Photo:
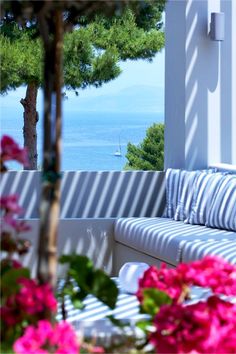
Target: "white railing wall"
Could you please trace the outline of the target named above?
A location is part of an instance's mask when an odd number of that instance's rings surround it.
[[[165,185],[164,172],[134,171],[77,172],[71,171],[62,173],[61,196],[61,213],[59,222],[58,243],[58,256],[62,254],[69,254],[73,252],[86,255],[92,259],[96,267],[103,269],[110,274],[114,274],[114,238],[113,233],[115,217],[150,217],[162,215],[165,205]],[[20,236],[30,240],[32,244],[30,251],[23,259],[23,264],[30,267],[32,275],[36,275],[39,222],[39,207],[41,183],[41,173],[37,171],[9,171],[1,176],[0,191],[1,196],[11,194],[19,194],[19,204],[24,208],[24,214],[20,215],[31,225],[31,231]],[[63,270],[59,268],[59,275]]]
[[[164,172],[148,171],[105,171],[97,172],[75,171],[68,171],[62,173],[61,190],[61,219],[74,218],[101,218],[132,217],[146,216],[149,217],[161,215],[164,208],[165,191]],[[22,217],[29,219],[39,217],[39,207],[41,184],[41,173],[38,171],[10,171],[2,175],[0,183],[0,195],[15,194],[19,194],[19,202],[25,211]]]

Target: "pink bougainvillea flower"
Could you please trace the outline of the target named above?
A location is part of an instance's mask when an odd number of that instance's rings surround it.
[[[52,335],[50,339],[50,344],[53,346],[58,346],[57,350],[54,352],[57,354],[71,353],[71,354],[75,353],[77,354],[79,349],[78,340],[75,332],[73,328],[70,324],[65,321],[62,321],[56,325]]]
[[[16,308],[12,302],[13,299],[13,301],[15,300],[11,297],[9,297],[6,304],[0,308],[0,317],[3,323],[8,326],[13,326],[22,321],[22,318],[20,312]]]
[[[5,270],[6,269],[14,268],[17,269],[22,268],[22,265],[18,260],[6,258],[2,260],[1,259],[0,266],[3,274]]]
[[[45,320],[38,321],[37,327],[31,326],[27,327],[23,336],[16,340],[13,346],[13,348],[16,354],[33,354],[31,353],[47,354],[51,353],[58,354],[79,354],[79,343],[75,331],[71,325],[64,321],[57,324],[53,327],[51,323]]]
[[[11,213],[8,213],[4,215],[3,218],[4,223],[11,226],[14,230],[15,228],[17,223],[15,215]],[[3,229],[3,222],[1,226],[2,226]]]
[[[19,292],[15,296],[15,300],[17,305],[25,312],[30,315],[34,315],[48,310],[56,313],[57,307],[57,302],[54,296],[51,286],[48,284],[38,284],[35,280],[24,278],[18,281],[22,286]]]
[[[20,221],[16,220],[16,214],[21,214],[24,210],[19,206],[18,201],[19,197],[15,193],[14,195],[10,195],[6,196],[0,198],[0,209],[4,210],[5,212],[3,216],[3,221],[7,224],[14,228],[17,233],[29,231],[31,228],[25,221],[21,220]]]
[[[143,296],[142,294],[144,289],[149,288],[155,288],[166,292],[172,299],[177,301],[181,295],[184,289],[185,285],[182,278],[182,274],[176,271],[176,269],[167,269],[165,264],[162,264],[160,270],[154,266],[152,266],[145,271],[143,277],[139,281],[139,288],[137,294],[136,294],[140,302],[142,302]]]
[[[105,351],[103,347],[98,346],[95,346],[91,349],[91,353],[105,353]]]
[[[26,148],[20,148],[18,144],[11,137],[7,135],[4,135],[1,140],[0,147],[1,145],[0,156],[1,154],[1,159],[3,162],[11,160],[14,160],[26,166],[28,165],[28,152]]]
[[[31,230],[31,226],[26,223],[26,222],[22,220],[18,221],[20,220],[16,220],[16,222],[14,226],[14,228],[17,233],[26,232],[30,231]]]
[[[21,278],[18,282],[21,286],[19,292],[15,294],[8,297],[4,305],[1,309],[1,318],[4,323],[8,325],[13,325],[22,322],[22,320],[30,319],[39,317],[46,316],[50,313],[56,313],[57,309],[57,302],[54,296],[51,286],[48,284],[39,284],[34,280],[25,278]]]
[[[222,300],[216,296],[212,296],[205,302],[199,302],[195,304],[187,306],[180,304],[165,305],[161,307],[159,312],[156,316],[154,322],[156,331],[150,335],[150,340],[158,352],[163,353],[236,353],[236,305]]]
[[[236,266],[229,263],[220,257],[212,256],[208,256],[203,259],[186,264],[180,264],[174,269],[169,269],[163,266],[159,270],[155,267],[150,267],[139,281],[139,289],[137,293],[138,297],[141,303],[143,299],[143,290],[147,288],[155,288],[166,292],[173,300],[172,304],[161,305],[159,312],[154,317],[154,324],[155,330],[150,336],[150,342],[155,346],[157,353],[189,353],[193,354],[208,353],[236,353],[236,305],[222,299],[216,295],[209,297],[205,302],[199,301],[197,304],[187,305],[183,303],[186,297],[187,289],[195,285],[211,289],[213,293],[217,294],[236,295]]]
[[[185,283],[191,285],[196,285],[211,288],[214,293],[229,295],[236,295],[236,265],[231,264],[223,259],[219,257],[215,256],[207,256],[200,260],[196,261],[186,264],[180,264],[177,266],[177,270],[181,275]]]
[[[0,208],[5,210],[6,214],[19,214],[23,212],[23,209],[19,206],[18,201],[19,198],[18,195],[14,194],[12,195],[4,196],[0,198]]]
[[[31,230],[31,226],[26,223],[26,222],[22,220],[18,220],[11,214],[9,213],[5,215],[3,219],[5,223],[9,225],[14,229],[16,233],[27,232],[30,230]]]
[[[15,269],[19,269],[22,268],[22,264],[15,259],[13,259],[5,258],[1,260],[0,265],[1,273],[2,275],[9,270],[13,268]]]
[[[179,264],[175,269],[166,267],[166,265],[162,264],[160,269],[153,266],[146,270],[143,276],[139,281],[139,288],[137,294],[139,300],[141,303],[143,298],[142,294],[145,288],[155,288],[159,290],[164,291],[175,301],[183,301],[188,295],[188,290],[192,285],[210,288],[215,294],[236,295],[236,266],[229,263],[220,257],[212,256],[207,256],[200,260],[189,263]]]

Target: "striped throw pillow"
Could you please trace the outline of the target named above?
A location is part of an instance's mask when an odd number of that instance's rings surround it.
[[[182,170],[180,173],[179,183],[178,194],[178,198],[176,211],[174,216],[174,220],[180,221],[184,221],[185,219],[189,218],[191,210],[193,195],[195,188],[197,178],[200,173],[200,171],[188,171]]]
[[[170,168],[166,170],[166,209],[163,216],[166,217],[170,218],[174,218],[178,200],[178,196],[179,182],[181,169],[172,169]]]
[[[211,208],[206,221],[206,226],[208,226],[227,230],[236,231],[236,176],[232,175],[227,175],[223,177],[223,180],[217,193],[214,198]]]
[[[192,203],[190,215],[185,221],[186,223],[202,225],[205,225],[214,197],[218,190],[223,180],[223,176],[222,173],[212,173],[201,172],[197,177]]]

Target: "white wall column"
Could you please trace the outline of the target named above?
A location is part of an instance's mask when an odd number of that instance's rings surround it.
[[[235,1],[231,1],[232,10],[231,17],[232,34],[231,38],[232,52],[232,82],[231,80],[232,88],[232,115],[231,113],[232,119],[232,133],[231,131],[232,137],[232,163],[236,165],[236,20],[235,22],[236,16],[236,3]]]
[[[165,90],[165,168],[174,167],[190,169],[203,168],[214,163],[236,163],[236,25],[234,21],[236,17],[236,2],[232,0],[168,0],[166,8]],[[211,40],[209,36],[211,12],[225,12],[225,39],[221,42]]]

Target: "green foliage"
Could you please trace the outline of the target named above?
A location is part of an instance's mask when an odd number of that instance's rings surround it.
[[[157,52],[163,48],[164,44],[164,33],[159,30],[159,27],[164,0],[154,1],[159,6],[153,6],[153,1],[146,0],[140,10],[137,16],[130,10],[126,10],[122,16],[118,16],[107,18],[99,16],[95,16],[92,21],[86,21],[83,16],[78,22],[84,24],[79,26],[73,31],[65,34],[64,41],[64,83],[67,89],[85,88],[88,86],[93,85],[97,87],[108,81],[115,79],[121,72],[119,65],[120,61],[128,59],[144,59],[151,60]],[[1,76],[0,93],[6,93],[9,89],[14,89],[22,85],[26,85],[31,82],[35,82],[38,86],[42,86],[42,48],[40,39],[36,39],[36,31],[34,22],[29,28],[25,27],[21,27],[10,21],[2,23],[0,36]]]
[[[95,49],[92,40],[92,34],[90,26],[87,28],[81,28],[65,35],[64,46],[64,80],[66,88],[69,89],[84,88],[90,85],[99,86],[103,83],[115,78],[120,74],[120,70],[117,64],[119,58],[116,52],[112,49],[102,52]]]
[[[161,307],[161,306],[165,305],[172,304],[172,300],[168,295],[166,292],[158,290],[159,289],[153,288],[147,288],[143,290],[143,298],[142,302],[140,306],[140,313],[145,314],[149,317],[148,318],[137,322],[137,327],[138,327],[148,335],[153,325],[153,320],[156,315],[159,311]]]
[[[130,170],[156,170],[158,171],[163,170],[164,166],[164,124],[154,124],[147,129],[146,136],[142,142],[138,146],[128,143],[126,156],[128,160],[128,162],[125,167],[125,169]]]
[[[107,27],[107,20],[101,19],[91,24],[91,28],[94,35],[93,42],[96,47],[106,50],[113,48],[116,50],[120,60],[133,59],[141,58],[142,59],[151,59],[164,45],[164,33],[155,29],[155,25],[147,30],[137,25],[135,15],[128,9],[121,18],[115,18],[110,21],[110,25]]]
[[[9,22],[16,20],[21,23],[27,22],[35,20],[35,15],[40,11],[44,12],[49,17],[53,10],[60,9],[64,12],[64,20],[65,28],[70,29],[72,25],[78,25],[83,26],[94,20],[98,14],[104,16],[108,19],[115,16],[120,17],[125,10],[132,9],[136,16],[136,21],[139,26],[147,30],[155,25],[159,29],[160,13],[163,12],[166,0],[119,0],[115,1],[107,0],[69,0],[52,1],[49,5],[48,0],[41,0],[39,3],[34,0],[21,0],[15,1],[3,0],[1,4],[2,16]],[[53,26],[53,21],[51,21],[51,26]]]
[[[82,308],[83,306],[82,302],[88,294],[91,294],[98,298],[101,301],[111,308],[115,308],[116,301],[118,296],[118,290],[113,280],[100,269],[94,269],[92,261],[88,257],[73,254],[71,255],[64,255],[60,257],[59,262],[63,264],[69,264],[68,275],[68,279],[65,284],[62,290],[59,294],[59,297],[63,298],[63,297],[68,294],[73,304],[77,308]]]
[[[28,268],[23,268],[15,269],[17,268],[13,268],[6,270],[1,276],[0,292],[2,298],[6,298],[11,295],[15,294],[19,291],[20,287],[20,285],[18,282],[19,279],[24,278],[28,278],[30,277],[30,273]]]
[[[144,313],[149,314],[152,318],[158,313],[161,306],[166,304],[170,304],[172,303],[172,299],[164,292],[154,288],[148,288],[143,290],[143,300],[141,306],[141,312]]]
[[[150,30],[152,28],[160,29],[162,25],[161,18],[162,20],[162,12],[164,11],[166,0],[145,0],[147,1],[143,2],[136,17],[136,22],[138,26],[146,30]]]
[[[8,29],[3,31],[1,27],[0,42],[1,70],[0,73],[1,77],[0,88],[1,93],[5,93],[9,90],[14,89],[24,84],[34,82],[38,85],[40,85],[42,81],[42,51],[41,44],[39,39],[32,39],[32,36],[25,30],[20,30],[15,26],[10,26],[13,30]]]
[[[121,18],[114,18],[111,20],[99,17],[88,25],[65,35],[64,48],[64,76],[65,84],[68,89],[83,88],[90,85],[100,86],[104,83],[116,78],[121,72],[119,65],[120,60],[133,59],[151,59],[164,45],[164,36],[163,32],[153,29],[147,32],[147,31],[137,26],[134,14],[128,9]]]

